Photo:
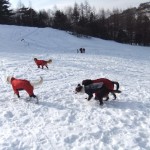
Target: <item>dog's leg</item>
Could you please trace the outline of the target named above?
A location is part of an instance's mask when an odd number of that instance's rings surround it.
[[[29,96],[35,98],[36,98],[36,95],[32,94],[32,95]]]
[[[111,93],[114,97],[113,101],[114,100],[116,100],[116,94],[115,93]]]
[[[93,99],[98,100],[99,100],[96,92],[95,94],[95,98]]]
[[[101,98],[99,99],[100,105],[103,105],[103,99]]]
[[[31,97],[27,100],[30,101],[32,97],[35,98],[36,98],[36,95],[33,94],[29,96]]]
[[[100,93],[98,93],[97,98],[97,100],[99,100],[101,107],[103,104],[103,97],[100,96]]]
[[[88,96],[87,100],[90,101],[93,96],[93,94],[92,94],[88,95]]]
[[[20,97],[19,90],[17,90],[17,93],[19,94],[16,94],[19,99]],[[15,94],[15,93],[14,92],[14,94]]]
[[[47,67],[49,66],[45,65],[47,69],[49,68]]]
[[[109,96],[107,96],[105,100],[106,101],[110,100],[109,99]]]
[[[20,98],[20,96],[21,95],[17,94],[17,97]]]
[[[95,94],[95,98],[93,99],[98,100],[98,98]]]
[[[36,104],[38,104],[39,103],[38,98],[37,96],[33,94],[33,95],[30,96],[30,100],[33,96],[34,99],[35,97],[37,101]]]
[[[104,86],[98,91],[97,96],[101,106],[102,104],[103,106],[103,98],[105,97],[109,90]]]

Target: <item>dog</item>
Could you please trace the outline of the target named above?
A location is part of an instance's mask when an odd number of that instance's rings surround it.
[[[114,101],[116,98],[116,94],[114,93],[121,93],[121,91],[119,89],[119,83],[115,81],[112,81],[106,78],[98,78],[100,79],[90,80],[92,79],[87,79],[82,81],[82,85],[80,84],[79,83],[75,89],[76,94],[77,93],[81,92],[79,93],[84,93],[88,94],[88,96],[87,100],[90,101],[93,96],[94,93],[95,95],[95,100],[99,100],[101,106],[102,104],[103,106],[103,98],[106,98],[106,102],[109,98],[109,93],[111,93],[114,97]],[[116,85],[116,89],[114,89],[114,85]]]
[[[43,83],[43,79],[44,78],[40,77],[40,81],[34,83],[33,81],[33,83],[27,80],[21,79],[17,79],[13,77],[8,76],[7,79],[7,83],[11,84],[13,89],[15,95],[16,94],[18,97],[19,99],[20,97],[19,91],[24,90],[27,92],[31,100],[32,97],[37,99],[37,103],[38,103],[38,99],[36,95],[35,95],[33,91],[34,90],[34,86],[35,87],[42,84]]]
[[[41,65],[42,69],[44,68],[44,66],[48,69],[47,63],[48,64],[52,63],[52,59],[50,59],[47,61],[43,60],[39,60],[36,58],[34,58],[34,60],[36,64],[38,67],[39,69]]]

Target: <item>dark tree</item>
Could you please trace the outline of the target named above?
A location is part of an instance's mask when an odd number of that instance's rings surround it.
[[[140,14],[139,14],[137,19],[135,31],[135,40],[136,44],[141,45],[150,45],[150,21],[148,17],[144,15]]]
[[[125,23],[120,25],[124,28],[124,31],[125,29],[128,37],[128,43],[132,44],[135,43],[135,31],[136,17],[136,8],[130,8],[132,9],[127,9],[122,15],[124,16],[122,16],[124,20],[123,20],[124,22]]]
[[[129,42],[129,38],[126,31],[120,29],[118,33],[117,41],[121,43],[128,43]]]
[[[26,26],[38,26],[38,16],[35,10],[31,8],[28,8],[24,6],[23,7],[18,9],[15,11],[13,16],[12,17],[14,20],[14,24]]]
[[[77,26],[76,25],[78,24],[79,18],[79,8],[77,3],[74,4],[74,5],[72,17],[73,25]]]
[[[29,19],[30,21],[29,17],[30,19],[29,12],[29,8],[24,6],[23,7],[17,10],[16,13],[16,18],[17,24],[25,26],[29,26]]]
[[[43,10],[39,12],[38,15],[38,26],[40,27],[44,27],[48,26],[49,22],[49,18],[48,13],[44,10]]]
[[[70,22],[69,24],[68,19],[67,17],[64,13],[59,10],[58,9],[55,13],[53,21],[53,27],[61,30],[69,30],[70,26]]]
[[[103,8],[100,12],[98,19],[98,23],[99,27],[98,31],[99,35],[100,38],[107,39],[108,37],[107,24],[106,14],[104,9]]]
[[[10,17],[12,14],[12,10],[9,9],[10,5],[9,1],[7,0],[0,0],[0,22],[1,24],[5,24],[9,23],[10,19]]]
[[[108,26],[109,32],[109,37],[113,40],[118,40],[117,37],[118,39],[118,35],[120,27],[120,13],[118,9],[114,9],[116,10],[113,10],[113,14],[110,14],[112,15],[108,18],[109,24],[109,28]]]

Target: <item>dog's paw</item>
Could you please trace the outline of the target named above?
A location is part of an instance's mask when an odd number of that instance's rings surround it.
[[[88,98],[84,98],[88,101],[90,101],[90,99]]]
[[[25,98],[25,102],[27,102],[31,101],[31,98],[29,97],[27,98]]]
[[[105,103],[100,103],[100,106],[103,106],[104,104]]]
[[[35,104],[39,104],[39,101],[36,101]]]
[[[107,105],[105,104],[101,105],[98,106],[102,109],[108,108],[107,107]]]

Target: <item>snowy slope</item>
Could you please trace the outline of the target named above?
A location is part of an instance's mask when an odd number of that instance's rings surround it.
[[[1,82],[0,87],[0,150],[87,150],[141,150],[146,150],[150,149],[150,64],[150,48],[121,44],[111,41],[107,41],[94,38],[78,38],[71,35],[66,32],[47,28],[35,28],[0,25],[0,78]],[[117,101],[108,100],[101,108],[98,102],[94,100],[88,101],[84,100],[87,95],[78,95],[74,94],[74,89],[77,84],[88,78],[94,79],[104,77],[119,82],[122,93],[117,95]],[[41,75],[44,79],[43,84],[35,89],[35,94],[38,95],[40,102],[38,106],[33,102],[26,102],[25,100],[28,96],[25,91],[20,92],[21,98],[19,101],[14,95],[11,86],[5,82],[8,75],[33,81],[38,80]],[[52,59],[53,63],[49,65],[49,69],[38,69],[33,60],[34,56],[40,59]],[[77,54],[76,50],[81,47],[85,47],[87,53],[83,54]]]

